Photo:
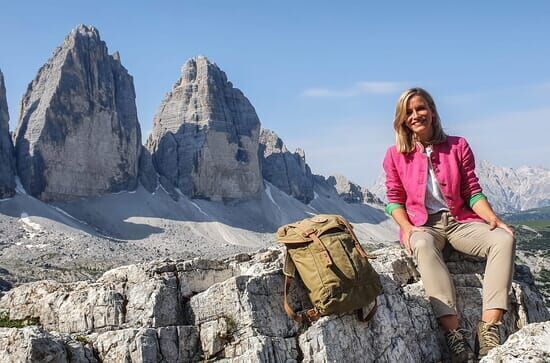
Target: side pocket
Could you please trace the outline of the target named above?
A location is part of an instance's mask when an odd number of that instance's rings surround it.
[[[324,242],[328,249],[334,262],[333,266],[331,266],[330,271],[334,275],[335,283],[346,285],[348,281],[353,281],[357,279],[357,271],[353,263],[351,255],[351,247],[353,244],[347,234],[336,234],[338,235],[331,236],[324,239]]]

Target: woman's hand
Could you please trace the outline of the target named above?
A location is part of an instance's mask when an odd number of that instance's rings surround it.
[[[415,232],[421,232],[425,231],[423,229],[413,225],[409,225],[409,226],[404,227],[402,231],[403,233],[403,245],[412,256],[413,252],[412,251],[413,247],[410,240],[411,235]]]
[[[506,224],[499,218],[497,217],[492,208],[486,199],[481,199],[475,203],[472,207],[475,213],[488,223],[491,231],[498,227],[503,229],[512,235],[514,235],[513,229]]]
[[[503,229],[507,232],[511,234],[513,237],[514,233],[514,230],[509,226],[503,222],[500,218],[496,217],[492,219],[488,222],[491,231],[498,227]]]

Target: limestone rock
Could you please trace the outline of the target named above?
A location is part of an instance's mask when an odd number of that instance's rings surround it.
[[[269,273],[261,276],[240,276],[232,278],[222,283],[214,285],[206,291],[191,298],[189,308],[189,320],[200,328],[202,345],[203,350],[206,357],[229,358],[239,361],[262,361],[261,357],[270,357],[265,361],[283,362],[298,359],[298,354],[295,337],[298,332],[298,325],[285,315],[282,304],[283,277],[279,274]],[[307,301],[304,291],[300,290],[301,297],[294,291],[291,295],[291,299],[302,302]],[[217,303],[207,303],[213,301]]]
[[[262,177],[271,183],[281,190],[306,204],[310,202],[314,197],[313,186],[313,177],[310,169],[305,160],[305,155],[302,149],[298,149],[293,154],[288,150],[281,139],[272,130],[262,129],[260,136],[260,154],[262,166]]]
[[[391,248],[375,251],[378,259],[373,262],[375,269],[380,272],[385,291],[378,299],[379,309],[370,324],[359,323],[351,316],[323,318],[299,337],[301,350],[304,355],[304,362],[320,361],[324,362],[345,360],[356,361],[436,361],[448,359],[448,355],[443,338],[429,303],[424,294],[424,290],[421,281],[415,282],[419,273],[414,270],[414,263],[403,251]],[[483,262],[461,255],[460,260],[466,259],[466,264],[451,264],[450,269],[457,291],[459,313],[462,318],[462,326],[471,330],[475,328],[481,312],[481,276],[479,272],[484,270]],[[532,285],[516,279],[513,284],[511,308],[505,318],[502,333],[504,338],[529,322],[549,320],[550,316],[543,304],[540,294],[533,298],[537,307],[533,308],[526,300],[516,298],[528,291],[533,292],[537,289]],[[457,253],[450,258],[457,260]],[[473,347],[473,336],[469,342]]]
[[[283,249],[275,247],[252,254],[242,254],[220,261],[197,259],[186,261],[158,261],[146,264],[126,266],[106,272],[98,281],[67,284],[45,281],[17,286],[0,299],[0,310],[8,314],[12,320],[39,316],[43,329],[74,333],[72,337],[34,328],[0,330],[0,354],[19,357],[17,347],[28,346],[27,330],[36,329],[36,336],[46,336],[60,363],[69,356],[84,357],[91,354],[100,361],[159,362],[214,360],[241,362],[424,361],[446,361],[449,357],[443,337],[425,293],[413,260],[399,247],[389,247],[372,252],[377,258],[370,261],[381,276],[383,294],[378,297],[378,311],[369,323],[359,322],[354,313],[324,317],[310,326],[300,326],[286,315],[283,308]],[[550,315],[527,267],[517,266],[511,293],[511,303],[501,331],[503,339],[532,322],[549,321]],[[456,287],[458,300],[457,304],[463,328],[474,329],[480,316],[483,261],[452,252],[447,263]],[[289,301],[295,312],[311,308],[303,285],[297,280],[289,289]],[[547,335],[547,323],[541,328],[544,332],[524,345],[536,344]]]
[[[83,333],[116,329],[128,327],[160,327],[181,325],[183,321],[183,302],[194,294],[204,291],[212,285],[239,274],[239,269],[235,263],[201,259],[179,262],[165,261],[125,266],[108,271],[95,282],[61,283],[46,280],[26,284],[11,290],[0,298],[0,310],[7,312],[10,319],[40,318],[40,324],[47,329],[67,333]]]
[[[193,295],[203,291],[216,283],[224,281],[238,274],[237,267],[221,261],[197,258],[192,260],[179,263],[177,265],[178,276],[182,289],[181,293],[184,298],[189,298]]]
[[[491,350],[480,362],[486,363],[490,363],[524,362],[541,363],[550,361],[550,321],[539,323],[533,323],[525,326],[514,334],[510,335],[504,344]]]
[[[377,259],[373,261],[373,266],[381,275],[385,293],[378,298],[379,309],[373,320],[367,324],[358,321],[354,314],[324,317],[302,333],[297,325],[285,315],[281,305],[283,279],[280,273],[283,254],[269,253],[271,262],[263,264],[256,263],[255,274],[238,276],[212,286],[207,290],[192,297],[189,303],[187,320],[201,328],[201,340],[205,357],[243,361],[285,361],[302,360],[306,362],[355,361],[438,361],[449,357],[443,338],[412,259],[399,248],[390,247],[375,252]],[[452,254],[449,263],[458,294],[458,307],[463,318],[463,326],[470,329],[476,325],[481,311],[481,294],[483,262],[476,259]],[[532,282],[527,279],[528,271],[523,270],[520,274],[516,274],[512,290],[512,303],[502,331],[503,338],[532,321],[548,320],[550,316]],[[309,307],[304,288],[295,284],[290,292],[290,303],[298,311]]]
[[[96,282],[84,282],[63,284],[50,281],[41,281],[24,285],[5,294],[0,300],[0,309],[8,312],[10,319],[23,319],[31,317],[39,318],[42,325],[47,329],[68,333],[93,332],[128,327],[157,327],[181,324],[181,299],[180,290],[186,290],[179,286],[173,263],[174,270],[165,272],[157,272],[133,265],[123,267],[109,271]]]
[[[0,199],[10,197],[15,194],[15,167],[14,150],[9,131],[9,116],[3,73],[0,70]]]
[[[146,146],[151,152],[156,170],[171,184],[189,197],[206,198],[214,200],[252,198],[256,197],[263,191],[263,184],[258,156],[258,142],[260,127],[260,122],[254,108],[246,97],[228,81],[225,73],[203,56],[199,56],[189,60],[183,67],[181,77],[164,99],[154,119],[153,129]]]
[[[37,76],[28,87],[21,104],[21,113],[16,133],[15,147],[17,160],[17,168],[21,181],[27,192],[45,201],[64,201],[76,198],[99,195],[109,192],[134,189],[137,183],[139,154],[141,146],[141,132],[137,117],[133,79],[122,65],[118,53],[109,56],[106,44],[101,40],[98,32],[95,28],[81,25],[71,32],[49,60],[39,71]]]
[[[196,328],[191,326],[170,326],[156,329],[152,328],[126,329],[110,331],[99,334],[95,334],[85,337],[93,342],[93,346],[98,356],[102,362],[187,362],[198,361],[199,345],[198,332]]]
[[[54,333],[50,333],[36,326],[34,327],[26,327],[21,329],[9,328],[0,328],[0,356],[2,362],[21,362],[44,363],[96,363],[97,361],[90,347],[79,343],[68,336],[64,336]]]
[[[348,180],[346,177],[340,174],[335,174],[328,177],[326,182],[331,185],[335,188],[337,192],[346,202],[351,203],[360,203],[383,204],[383,202],[379,199],[372,193],[365,188]]]

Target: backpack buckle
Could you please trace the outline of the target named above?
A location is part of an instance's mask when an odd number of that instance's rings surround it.
[[[304,237],[308,237],[313,234],[316,234],[316,229],[312,228],[310,228],[302,232],[302,234]]]

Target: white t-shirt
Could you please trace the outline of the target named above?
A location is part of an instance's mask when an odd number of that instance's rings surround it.
[[[433,150],[431,146],[427,146],[425,149],[425,153],[427,154],[428,162],[428,174],[426,183],[425,206],[428,214],[433,214],[442,211],[448,211],[449,209],[446,203],[434,173],[433,166],[431,160],[431,154]]]

